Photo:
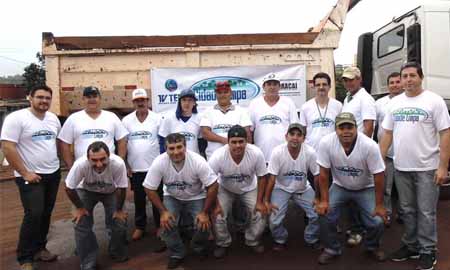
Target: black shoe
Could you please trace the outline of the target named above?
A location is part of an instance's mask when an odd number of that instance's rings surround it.
[[[317,241],[313,243],[306,243],[305,241],[305,247],[310,248],[314,250],[321,250],[322,248],[321,243],[320,245],[320,241]]]
[[[214,256],[216,259],[220,259],[224,257],[225,257],[225,256],[227,252],[227,248],[225,247],[223,247],[217,246],[214,251]]]
[[[183,259],[181,258],[170,257],[168,263],[167,268],[170,269],[174,269],[181,265],[181,264],[183,261]]]
[[[206,260],[207,259],[209,254],[208,253],[208,249],[205,249],[201,251],[194,251],[194,255],[197,256],[200,261]]]
[[[167,247],[164,241],[162,241],[158,236],[157,238],[152,249],[153,252],[156,253],[160,253],[166,250],[167,248]]]
[[[401,248],[394,252],[389,256],[392,261],[398,261],[396,262],[404,261],[410,259],[418,259],[419,257],[419,253],[412,251],[409,250],[407,246],[402,246]]]
[[[435,265],[436,265],[437,261],[435,254],[434,253],[432,254],[420,254],[419,263],[418,267],[415,269],[420,270],[433,270]]]
[[[318,259],[318,263],[322,265],[330,264],[334,262],[339,256],[340,255],[331,254],[325,251],[324,251],[319,255]]]

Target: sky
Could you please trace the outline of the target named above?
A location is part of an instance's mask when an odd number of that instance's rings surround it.
[[[255,1],[245,0],[155,0],[150,1],[138,0],[119,1],[113,0],[81,0],[77,1],[61,0],[57,1],[47,0],[34,1],[24,0],[5,0],[2,4],[2,14],[0,18],[0,76],[19,74],[23,73],[23,68],[32,62],[36,62],[36,53],[41,51],[42,32],[51,32],[56,36],[149,35],[233,34],[250,33],[277,33],[306,32],[309,28],[317,25],[321,19],[325,17],[338,0],[262,0]],[[357,50],[357,41],[360,34],[374,31],[390,21],[425,2],[450,0],[363,0],[348,13],[338,48],[335,51],[335,64],[352,64]]]

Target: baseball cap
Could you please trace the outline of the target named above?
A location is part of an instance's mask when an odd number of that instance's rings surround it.
[[[231,92],[231,87],[228,81],[218,81],[220,82],[216,82],[215,89],[215,91],[222,90],[230,90]]]
[[[268,81],[278,81],[276,82],[280,83],[280,81],[278,77],[275,73],[270,73],[266,75],[263,79],[263,85]]]
[[[142,98],[147,99],[148,97],[146,90],[142,88],[138,88],[138,89],[133,90],[132,95],[132,100],[134,100]]]
[[[343,112],[336,116],[335,123],[336,127],[341,125],[345,123],[347,123],[352,124],[356,126],[357,125],[356,122],[355,118],[353,114],[348,112]]]
[[[235,125],[231,127],[228,132],[228,139],[233,138],[231,137],[236,137],[247,138],[247,134],[246,129],[239,125]]]
[[[361,73],[359,69],[360,68],[354,67],[348,67],[344,69],[342,76],[342,78],[347,78],[353,80],[351,79],[357,78],[355,77],[361,78]]]
[[[98,95],[100,95],[100,92],[98,88],[93,86],[89,86],[89,87],[84,88],[83,92],[83,96]]]
[[[181,91],[179,95],[179,99],[181,99],[185,97],[190,97],[194,99],[195,100],[197,100],[196,96],[194,91],[190,89],[185,89]]]
[[[287,133],[288,132],[289,134],[292,130],[297,129],[304,135],[306,135],[306,132],[305,127],[304,127],[298,123],[291,123],[288,127]]]

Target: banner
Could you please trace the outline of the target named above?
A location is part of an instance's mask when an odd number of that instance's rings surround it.
[[[252,100],[263,95],[262,81],[265,76],[270,73],[276,73],[281,82],[281,86],[280,95],[290,97],[294,102],[298,110],[306,99],[306,74],[305,65],[284,65],[280,66],[249,66],[227,67],[201,68],[152,68],[150,72],[151,79],[152,99],[152,110],[156,112],[163,112],[176,109],[179,93],[184,89],[191,89],[195,92],[198,99],[198,109],[201,111],[216,104],[215,89],[215,83],[219,81],[228,81],[232,89],[232,103],[237,104],[243,107],[247,107]]]

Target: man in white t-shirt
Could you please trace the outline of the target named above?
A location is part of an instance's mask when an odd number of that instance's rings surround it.
[[[393,98],[403,92],[403,88],[401,84],[400,77],[400,73],[396,72],[392,72],[387,78],[387,83],[389,94],[381,98],[376,101],[377,119],[377,136],[378,142],[380,142],[383,134],[383,129],[381,126],[390,102]],[[394,155],[392,147],[390,147],[385,160],[386,169],[385,172],[385,187],[384,202],[387,212],[389,218],[388,221],[387,226],[389,226],[391,222],[392,210],[391,195],[394,182],[394,174],[393,157]],[[401,221],[400,212],[397,220]]]
[[[186,150],[186,140],[184,135],[177,133],[173,133],[166,136],[166,152],[158,156],[151,165],[143,184],[149,199],[159,209],[161,217],[160,220],[162,231],[161,236],[166,243],[169,253],[168,269],[177,268],[182,262],[186,254],[183,242],[179,232],[179,224],[180,218],[186,211],[196,227],[195,233],[192,238],[191,245],[196,254],[204,258],[207,254],[207,248],[208,240],[211,224],[209,218],[209,213],[217,197],[218,184],[217,183],[217,177],[208,165],[206,161],[199,154]],[[157,194],[157,190],[162,181],[164,185],[164,199],[163,203]]]
[[[72,203],[76,208],[74,215],[76,248],[77,254],[80,258],[80,270],[95,270],[98,251],[98,244],[93,230],[94,218],[94,208],[100,202],[103,204],[105,213],[105,222],[108,233],[111,236],[108,250],[110,257],[116,262],[122,262],[128,259],[126,244],[127,244],[127,214],[123,209],[128,184],[127,173],[125,163],[121,158],[114,154],[110,154],[108,146],[104,142],[96,141],[89,145],[87,151],[87,155],[81,157],[75,161],[66,178],[66,193]]]
[[[327,73],[319,72],[313,78],[313,83],[316,93],[315,97],[309,100],[302,105],[300,113],[300,124],[306,128],[306,136],[305,143],[313,147],[316,152],[317,150],[321,139],[326,135],[335,132],[334,122],[336,117],[341,111],[343,105],[338,101],[328,96],[331,85],[331,78]]]
[[[61,127],[60,123],[56,115],[48,111],[52,97],[52,90],[46,86],[39,86],[32,89],[29,96],[30,107],[13,112],[5,118],[1,133],[2,149],[6,158],[14,170],[15,180],[18,187],[23,208],[25,213],[19,235],[18,247],[16,253],[21,269],[33,269],[33,260],[51,261],[56,259],[56,255],[52,254],[46,249],[47,237],[52,212],[57,195],[60,180],[59,159],[57,153],[56,137]]]
[[[358,131],[361,132],[370,138],[372,138],[374,127],[374,123],[376,119],[376,110],[375,101],[371,95],[361,86],[362,79],[360,70],[356,67],[349,67],[344,70],[342,77],[344,86],[347,91],[347,96],[344,101],[342,112],[349,112],[353,114],[356,120]],[[361,220],[361,215],[352,203],[350,205],[349,211],[350,221],[350,228],[347,232],[348,236],[347,243],[350,246],[355,246],[361,243],[363,231]]]
[[[304,232],[304,239],[307,246],[316,249],[320,248],[319,239],[319,233],[320,229],[318,216],[314,209],[315,193],[307,179],[308,171],[314,176],[314,182],[318,184],[319,167],[316,162],[316,153],[312,147],[304,143],[305,137],[306,129],[298,123],[294,123],[289,125],[285,136],[287,143],[275,147],[272,153],[268,168],[269,176],[264,196],[264,201],[268,212],[271,212],[269,223],[274,243],[273,248],[276,251],[284,250],[288,239],[288,233],[283,224],[288,207],[289,200],[292,199],[297,205],[303,209],[309,220]]]
[[[384,132],[380,145],[383,158],[387,155],[388,150],[393,140],[396,187],[399,192],[399,202],[405,229],[402,239],[402,247],[391,255],[391,259],[395,261],[402,261],[412,258],[419,258],[419,264],[417,269],[433,269],[437,261],[436,257],[437,243],[437,205],[439,197],[439,186],[444,183],[448,172],[448,163],[450,156],[450,117],[444,100],[436,94],[422,88],[423,73],[420,64],[413,62],[404,64],[401,69],[401,82],[406,92],[392,99],[382,125]]]
[[[236,125],[229,129],[228,134],[228,144],[216,150],[208,162],[213,171],[219,176],[219,186],[218,199],[215,212],[215,220],[214,225],[216,237],[216,248],[213,255],[217,258],[223,258],[226,254],[227,248],[231,245],[232,239],[228,229],[228,217],[231,217],[231,211],[234,200],[240,200],[244,209],[249,215],[250,220],[248,226],[245,231],[245,244],[258,253],[265,251],[260,239],[265,227],[265,221],[263,217],[267,213],[266,208],[263,202],[263,198],[265,187],[265,176],[267,173],[266,165],[263,153],[257,146],[247,143],[247,132],[242,126]]]
[[[136,241],[143,238],[147,222],[146,207],[146,196],[144,188],[142,184],[149,168],[154,160],[160,153],[160,149],[158,135],[160,124],[160,116],[149,110],[149,99],[145,89],[135,89],[132,93],[132,100],[135,111],[129,114],[122,119],[122,123],[128,132],[127,143],[127,165],[129,172],[129,177],[131,171],[131,188],[134,194],[135,214],[135,229],[132,235],[132,239]],[[156,228],[159,228],[159,211],[153,206],[153,217]],[[160,252],[164,250],[164,245],[159,240],[154,247],[154,251]],[[162,194],[162,186],[160,189]]]
[[[364,242],[367,255],[378,261],[386,260],[384,253],[379,249],[384,227],[383,223],[387,220],[386,211],[383,204],[384,172],[385,167],[377,144],[372,139],[357,131],[357,126],[355,118],[351,113],[345,112],[336,116],[336,132],[326,136],[320,141],[317,161],[320,166],[319,184],[320,188],[320,201],[316,206],[317,213],[324,217],[325,222],[323,239],[325,248],[318,260],[319,264],[328,264],[333,262],[342,252],[341,244],[338,238],[336,226],[341,212],[347,202],[353,201],[360,211],[362,223],[366,231]],[[332,185],[329,189],[329,176],[331,172],[333,179]]]
[[[253,126],[253,132],[254,144],[260,148],[263,152],[267,163],[269,162],[271,153],[274,147],[283,143],[284,142],[283,138],[289,125],[289,124],[298,122],[298,117],[295,105],[289,97],[280,96],[279,93],[281,87],[279,78],[273,72],[264,77],[263,82],[264,95],[253,100],[250,104],[248,109]]]
[[[227,142],[227,133],[230,128],[235,125],[241,125],[246,129],[248,137],[247,138],[250,143],[251,141],[251,133],[250,128],[252,124],[248,112],[237,105],[233,105],[231,102],[232,94],[232,90],[228,81],[217,82],[215,88],[215,93],[217,100],[217,104],[205,111],[202,117],[200,124],[203,138],[208,142],[206,150],[206,156],[208,160],[215,150],[228,143]]]
[[[126,137],[128,133],[117,116],[113,113],[101,109],[101,96],[98,88],[90,86],[84,89],[82,99],[85,105],[85,109],[70,115],[64,123],[58,138],[61,142],[62,157],[68,168],[71,168],[75,160],[86,154],[87,147],[94,141],[104,141],[108,146],[112,154],[115,150],[114,141],[117,140],[118,154],[122,159],[125,159],[127,146]],[[70,151],[73,144],[74,154]]]

